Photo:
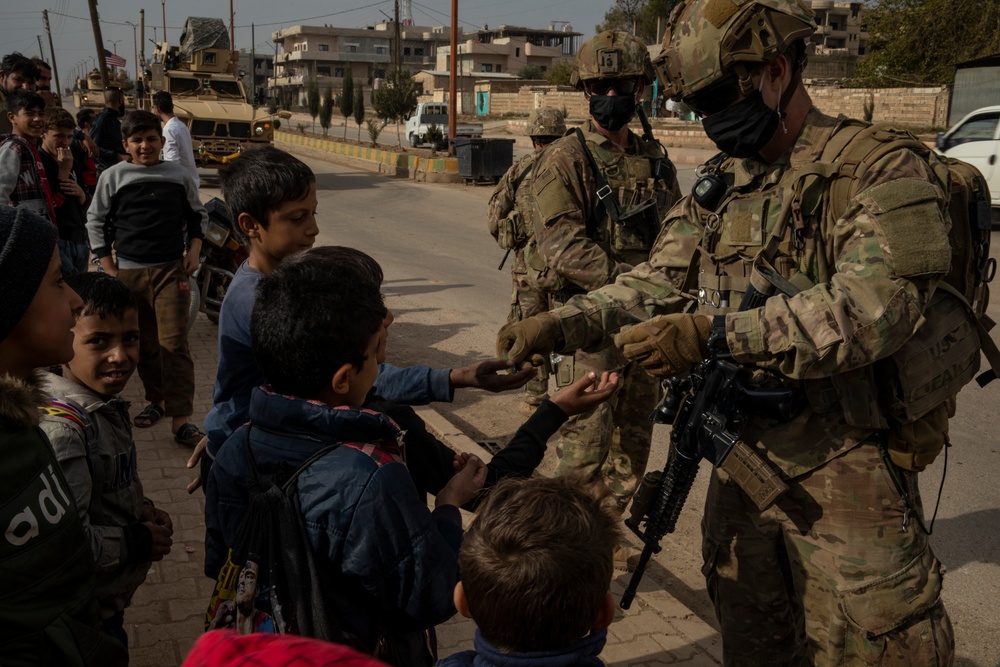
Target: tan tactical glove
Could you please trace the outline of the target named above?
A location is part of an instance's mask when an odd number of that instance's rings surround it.
[[[631,362],[636,362],[652,375],[670,377],[687,372],[697,363],[709,357],[707,343],[711,329],[712,319],[704,315],[672,314],[652,318],[640,324],[625,328],[615,336],[614,342]]]
[[[536,366],[543,365],[546,359],[563,341],[559,318],[546,312],[506,325],[499,331],[497,341],[497,356],[501,359],[509,359],[515,368],[519,368],[523,362],[527,361]]]

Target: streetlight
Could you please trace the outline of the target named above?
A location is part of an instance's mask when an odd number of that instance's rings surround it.
[[[137,51],[137,35],[136,31],[138,27],[137,24],[131,22],[131,21],[126,20],[123,22],[132,27],[133,31],[134,55],[135,76],[135,80],[138,81],[139,79],[139,65]]]

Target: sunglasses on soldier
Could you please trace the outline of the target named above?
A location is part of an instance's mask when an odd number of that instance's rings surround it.
[[[740,97],[741,92],[738,79],[734,76],[729,76],[694,94],[682,99],[684,103],[693,111],[700,116],[705,117],[726,109]]]
[[[630,95],[634,93],[637,87],[637,80],[634,78],[611,78],[607,79],[593,79],[586,82],[587,92],[592,95],[607,95],[609,91],[613,89],[617,95]]]

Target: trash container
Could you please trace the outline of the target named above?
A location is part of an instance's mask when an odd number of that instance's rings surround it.
[[[496,183],[512,164],[514,139],[488,138],[456,137],[453,142],[458,162],[459,175],[468,182],[489,182]]]

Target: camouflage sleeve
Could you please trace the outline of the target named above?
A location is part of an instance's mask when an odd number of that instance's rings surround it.
[[[656,315],[667,314],[683,310],[693,297],[685,293],[692,279],[689,273],[697,247],[703,235],[703,228],[691,198],[684,198],[666,215],[662,230],[653,247],[648,261],[617,277],[614,282],[590,293],[573,298],[562,307],[551,312],[560,318],[564,342],[563,351],[598,349],[609,343],[615,333],[625,326],[638,323]]]
[[[488,229],[493,238],[497,240],[499,233],[499,223],[513,210],[515,202],[515,191],[513,185],[519,174],[522,161],[517,161],[504,174],[492,193],[488,206]]]
[[[727,338],[737,360],[767,366],[788,377],[799,379],[826,377],[868,365],[895,352],[906,341],[922,321],[922,311],[939,278],[950,269],[949,221],[945,194],[926,162],[910,150],[898,150],[886,156],[868,172],[842,217],[829,229],[822,229],[831,278],[792,297],[779,296],[769,299],[764,307],[743,313],[732,313],[727,316]]]
[[[535,235],[538,251],[548,267],[571,283],[585,290],[597,289],[628,268],[609,257],[605,251],[587,235],[587,219],[593,207],[589,188],[590,180],[581,153],[555,143],[542,154],[535,166],[535,173],[531,180],[531,197],[534,213]]]

